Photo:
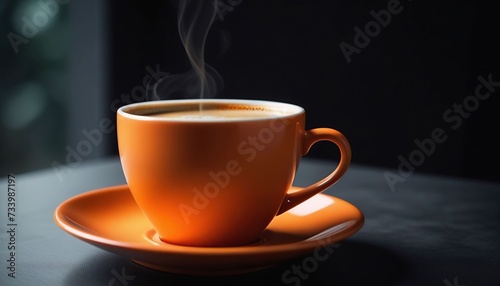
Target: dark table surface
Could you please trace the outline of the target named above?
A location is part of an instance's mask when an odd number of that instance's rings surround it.
[[[360,231],[339,244],[332,255],[326,260],[318,263],[317,269],[303,276],[300,281],[287,284],[282,279],[283,273],[302,263],[306,257],[301,257],[262,271],[237,276],[205,278],[177,275],[151,270],[138,265],[125,258],[95,247],[71,236],[58,227],[53,220],[53,212],[60,203],[74,195],[94,189],[126,183],[117,157],[84,163],[75,168],[71,167],[58,174],[52,169],[23,174],[15,174],[16,223],[15,230],[15,278],[9,277],[10,237],[7,212],[8,202],[8,182],[6,176],[1,179],[0,208],[1,223],[0,266],[0,285],[194,285],[209,283],[224,285],[448,285],[500,285],[500,184],[446,177],[413,174],[391,188],[384,174],[387,170],[397,175],[397,171],[363,166],[352,165],[346,175],[325,193],[345,199],[358,207],[365,215],[365,224]],[[294,185],[304,186],[326,175],[337,163],[306,158],[302,160]],[[120,273],[127,275],[127,279],[115,279]]]

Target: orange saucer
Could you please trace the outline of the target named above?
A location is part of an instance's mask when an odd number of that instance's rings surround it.
[[[281,262],[311,253],[316,249],[343,240],[358,231],[364,223],[364,217],[360,210],[351,204],[338,198],[323,194],[319,194],[298,206],[276,217],[258,240],[253,244],[235,247],[193,247],[168,244],[159,240],[156,233],[133,199],[126,184],[95,190],[78,195],[65,201],[55,210],[54,218],[58,226],[70,234],[86,242],[103,249],[129,258],[141,265],[158,270],[181,274],[196,275],[229,275],[250,272],[269,267]]]

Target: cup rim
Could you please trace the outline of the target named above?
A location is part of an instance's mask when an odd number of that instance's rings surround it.
[[[175,99],[171,100],[162,100],[133,103],[122,106],[117,110],[117,114],[126,118],[144,121],[175,122],[202,123],[206,122],[210,123],[217,122],[234,122],[251,121],[266,120],[278,118],[284,118],[298,115],[306,111],[300,106],[283,102],[263,100],[245,99]],[[153,108],[163,106],[173,106],[181,104],[185,104],[189,105],[199,103],[224,104],[229,104],[251,106],[264,106],[277,111],[287,111],[280,114],[276,114],[276,116],[268,117],[251,118],[219,119],[206,119],[202,120],[196,119],[188,119],[151,117],[144,114],[134,114],[129,112],[130,110],[147,106]]]

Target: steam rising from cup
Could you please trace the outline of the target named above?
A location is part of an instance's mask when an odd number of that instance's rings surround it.
[[[169,74],[155,83],[152,87],[150,85],[148,90],[153,92],[147,97],[154,100],[180,98],[203,98],[214,97],[223,86],[223,80],[216,70],[205,63],[205,58],[204,54],[206,39],[209,31],[215,18],[217,10],[217,0],[176,0],[177,8],[177,18],[178,30],[181,41],[192,68],[183,74]]]

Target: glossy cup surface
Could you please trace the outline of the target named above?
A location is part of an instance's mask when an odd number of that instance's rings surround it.
[[[120,158],[127,183],[136,202],[154,227],[163,241],[179,245],[202,246],[231,246],[251,243],[256,240],[278,213],[283,211],[283,202],[287,200],[287,192],[292,184],[300,158],[314,142],[307,143],[305,127],[305,111],[300,107],[284,103],[248,100],[170,100],[127,105],[117,111],[117,129]],[[264,118],[252,118],[221,120],[216,118],[207,120],[154,118],[147,114],[168,111],[200,108],[200,102],[204,109],[218,108],[229,109],[274,110],[276,115]],[[344,169],[337,177],[343,175]]]

